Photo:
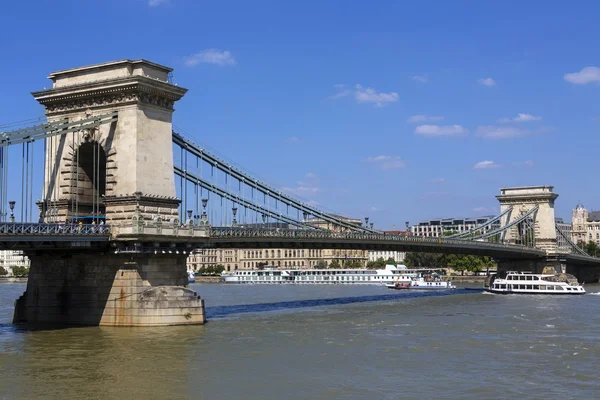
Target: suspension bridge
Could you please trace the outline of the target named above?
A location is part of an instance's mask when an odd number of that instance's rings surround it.
[[[554,223],[554,201],[558,195],[548,186],[500,189],[501,214],[482,225],[444,238],[431,238],[387,235],[367,223],[356,223],[297,199],[199,145],[172,126],[173,105],[188,91],[172,83],[170,68],[144,60],[123,60],[51,73],[52,88],[32,93],[34,98],[46,108],[46,119],[0,126],[0,249],[22,250],[32,260],[27,292],[16,303],[15,322],[42,322],[136,326],[204,323],[204,301],[186,286],[185,259],[190,251],[197,247],[298,248],[330,248],[415,251],[486,255],[496,258],[500,265],[522,269],[567,268],[586,279],[596,279],[600,260],[587,256]]]

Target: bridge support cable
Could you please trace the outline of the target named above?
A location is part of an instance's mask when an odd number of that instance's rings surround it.
[[[67,185],[66,189],[71,197],[70,202],[66,207],[66,215],[78,216],[81,195],[79,188],[80,172],[90,189],[83,193],[86,215],[100,215],[100,186],[104,179],[101,174],[105,167],[100,168],[100,164],[105,161],[105,155],[100,156],[100,145],[92,139],[92,149],[86,148],[86,156],[80,157],[81,142],[79,133],[89,132],[102,125],[115,122],[119,116],[117,110],[103,114],[90,116],[76,121],[70,121],[66,118],[50,122],[40,123],[32,126],[0,132],[0,221],[7,221],[6,217],[14,211],[15,217],[19,212],[20,222],[42,222],[41,217],[46,222],[58,222],[59,211],[57,202],[63,185]],[[20,203],[8,197],[8,161],[9,147],[20,144],[22,166],[20,173]],[[62,162],[57,156],[58,141],[64,139],[69,132],[73,137],[69,175],[61,175],[59,168]],[[43,174],[42,179],[40,219],[38,217],[37,207],[34,201],[34,182],[37,186],[38,173]],[[34,143],[39,140],[43,140],[43,160],[38,168],[39,172],[35,172],[37,163],[35,159],[41,148]],[[14,186],[18,181],[18,173],[11,179]],[[5,208],[7,202],[12,206],[10,211]],[[61,182],[65,178],[70,182]],[[12,222],[17,218],[11,218]]]
[[[503,242],[506,240],[506,237],[508,230],[504,230],[500,235],[500,241]],[[508,209],[510,210],[508,214],[506,216],[506,221],[510,221],[511,217],[512,217],[512,213],[514,209],[511,207]]]
[[[0,147],[0,222],[7,222],[8,211],[7,209],[8,201],[8,147]]]
[[[525,236],[526,240],[530,238],[530,243],[534,248],[536,244],[535,228],[534,223],[532,223],[530,219],[526,219],[524,222],[528,229],[528,232],[525,233]],[[533,219],[534,221],[535,219],[535,215]],[[527,241],[525,244],[528,245]]]
[[[588,254],[569,238],[570,237],[566,234],[560,229],[555,224],[556,233],[562,237],[575,251],[583,255],[588,256],[590,256]]]
[[[72,132],[76,132],[97,127],[104,124],[116,121],[119,113],[115,111],[110,113],[94,116],[80,120],[74,121],[62,120],[58,122],[47,123],[27,128],[4,132],[0,132],[0,146],[8,146],[22,143],[29,142],[64,134]]]
[[[206,189],[208,194],[206,201],[210,199],[210,193],[219,196],[217,200],[208,201],[207,207],[212,204],[212,212],[216,211],[218,215],[210,214],[210,220],[214,225],[229,226],[237,226],[249,223],[268,225],[273,225],[277,222],[284,222],[297,227],[315,229],[315,226],[304,223],[290,214],[288,206],[288,212],[279,206],[279,202],[275,201],[275,210],[271,209],[272,200],[267,193],[262,193],[258,191],[256,197],[254,188],[250,187],[251,196],[246,197],[246,187],[242,181],[234,180],[225,172],[218,169],[211,165],[211,174],[205,181],[208,185],[201,185],[196,180],[199,174],[202,181],[202,168],[194,170],[194,165],[187,164],[191,169],[186,169],[177,157],[180,153],[178,149],[174,151],[175,157],[174,163],[181,173],[176,173],[177,179],[181,179],[185,174],[194,176],[194,179],[186,179],[186,186],[181,186],[179,192],[183,194],[190,183],[193,188]],[[244,199],[249,203],[255,204],[254,208],[244,206],[243,214],[237,206],[243,206],[239,199]],[[210,189],[217,186],[221,191],[216,193]],[[196,164],[201,161],[198,157]],[[229,196],[221,195],[226,192]],[[265,214],[264,210],[271,210]],[[251,213],[248,218],[248,209]]]
[[[197,157],[201,157],[203,161],[220,170],[253,189],[260,191],[265,194],[284,204],[289,205],[308,215],[313,216],[331,224],[340,226],[350,230],[380,234],[381,232],[371,228],[356,225],[335,217],[328,213],[319,210],[295,199],[278,190],[263,183],[230,165],[226,162],[218,158],[192,142],[179,133],[173,131],[173,143],[189,152]]]
[[[472,228],[464,232],[448,236],[445,236],[445,238],[459,239],[468,236],[489,226],[499,221],[504,216],[509,213],[513,209],[510,207],[494,218],[489,220],[482,224]]]
[[[469,240],[485,239],[489,237],[497,235],[503,232],[524,221],[531,216],[537,213],[539,206],[536,206],[531,209],[521,216],[513,221],[502,227],[485,233],[481,235],[469,238]]]
[[[182,178],[185,176],[185,179],[191,183],[199,185],[209,192],[211,192],[217,195],[222,199],[226,199],[263,215],[263,216],[270,217],[297,227],[300,228],[307,228],[306,225],[287,216],[272,211],[255,203],[238,196],[235,196],[214,184],[209,182],[204,179],[189,172],[184,171],[181,167],[175,166],[175,174]],[[320,229],[315,227],[309,227],[313,229]]]

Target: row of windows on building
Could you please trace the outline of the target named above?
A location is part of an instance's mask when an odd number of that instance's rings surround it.
[[[283,253],[283,258],[290,258],[303,257],[307,256],[310,258],[317,257],[322,257],[322,250],[318,249],[306,249],[306,253],[304,249],[294,250],[285,250],[283,251],[279,249],[277,250],[263,250],[243,251],[243,258],[249,259],[262,258],[270,258],[272,259],[277,258],[281,258]]]

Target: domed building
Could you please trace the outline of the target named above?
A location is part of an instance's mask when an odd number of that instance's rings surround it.
[[[580,241],[586,242],[593,241],[600,245],[600,211],[593,211],[589,212],[580,201],[572,212],[572,229],[571,234],[572,240],[576,243]]]

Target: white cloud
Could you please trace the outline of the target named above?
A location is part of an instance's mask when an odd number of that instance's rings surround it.
[[[358,84],[354,87],[356,88],[355,95],[357,102],[362,103],[374,103],[378,107],[382,107],[388,103],[395,102],[399,99],[397,92],[382,93],[384,92],[377,92],[371,88],[364,88]]]
[[[503,127],[487,125],[489,126],[479,126],[476,131],[476,135],[484,138],[491,139],[497,139],[514,138],[524,136],[531,133],[529,130],[513,127],[501,126]]]
[[[305,173],[304,180],[300,181],[296,183],[298,187],[303,187],[307,188],[312,187],[318,187],[320,182],[316,174],[310,172],[306,174]]]
[[[359,84],[355,85],[354,89],[349,89],[342,85],[339,84],[334,87],[339,91],[328,98],[331,99],[338,99],[352,95],[358,103],[369,103],[373,104],[377,107],[382,107],[390,103],[398,101],[399,97],[396,92],[390,92],[386,93],[382,92],[378,92],[372,88],[365,88]]]
[[[315,207],[320,205],[321,204],[313,200],[310,200],[308,201],[304,203],[302,203],[310,206]]]
[[[564,74],[564,79],[569,82],[575,84],[586,84],[592,82],[600,82],[600,68],[596,67],[586,67],[577,72]]]
[[[498,122],[502,123],[519,122],[524,122],[539,121],[543,120],[541,116],[534,116],[530,114],[520,113],[518,113],[516,118],[504,118],[498,119]]]
[[[420,114],[421,115],[414,115],[408,118],[408,122],[410,123],[427,122],[431,122],[443,120],[445,118],[442,116],[432,116]]]
[[[373,206],[373,207],[370,208],[371,213],[372,212],[377,212],[381,210],[379,209],[378,208]]]
[[[485,207],[477,207],[472,209],[473,212],[478,213],[490,212],[493,210]]]
[[[525,160],[527,161],[519,162],[515,162],[514,161],[513,166],[518,167],[532,167],[534,166],[534,162],[531,160]]]
[[[443,178],[433,178],[435,179],[431,179],[429,182],[434,184],[438,184],[445,183],[445,179]]]
[[[351,90],[347,89],[342,89],[344,90],[340,90],[338,93],[332,94],[334,95],[329,96],[329,99],[335,100],[336,99],[342,98],[352,94],[353,93]]]
[[[478,83],[488,87],[495,86],[496,84],[496,82],[490,77],[486,78],[481,78],[477,80]]]
[[[217,49],[209,49],[203,51],[199,53],[194,54],[185,58],[185,65],[190,66],[195,66],[201,63],[215,64],[221,66],[235,65],[237,62],[230,52],[226,50],[222,51]]]
[[[421,83],[428,83],[428,78],[427,74],[422,74],[424,75],[417,75],[412,77],[411,79],[414,81]]]
[[[380,169],[385,170],[400,168],[404,168],[405,164],[399,156],[378,155],[380,156],[369,157],[365,160],[366,162],[376,164]]]
[[[149,0],[148,2],[148,6],[150,7],[154,7],[169,3],[169,0]]]
[[[420,125],[415,128],[415,134],[426,136],[434,137],[445,136],[461,136],[467,133],[469,131],[460,125],[448,125],[444,126],[434,125]]]
[[[475,169],[486,169],[497,168],[501,166],[501,165],[492,161],[482,161],[477,163],[472,167]]]
[[[317,176],[317,175],[311,172],[309,172],[304,175],[304,179],[296,182],[296,187],[283,187],[282,190],[292,195],[302,198],[309,198],[318,194],[322,192],[320,181]]]
[[[293,136],[284,140],[284,142],[288,144],[292,144],[299,143],[300,141],[298,137],[294,136]]]

